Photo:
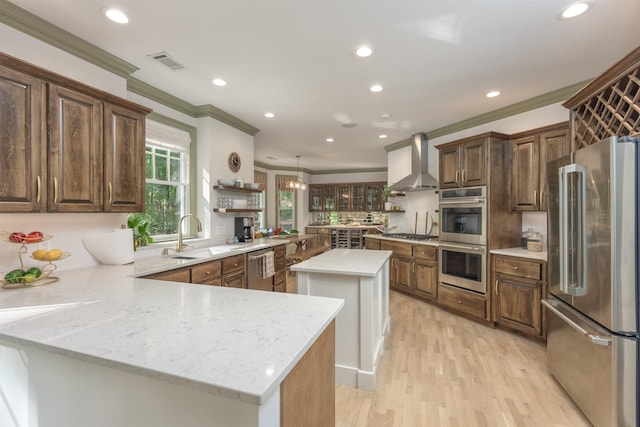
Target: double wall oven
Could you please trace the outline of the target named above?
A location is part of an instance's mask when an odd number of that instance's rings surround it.
[[[486,186],[455,189],[441,189],[439,203],[440,223],[439,256],[439,280],[443,283],[479,293],[486,294],[486,243],[487,217]]]

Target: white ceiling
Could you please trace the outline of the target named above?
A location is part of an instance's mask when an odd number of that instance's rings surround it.
[[[133,76],[194,105],[213,105],[260,129],[255,138],[255,160],[273,166],[296,166],[296,154],[301,154],[300,166],[314,171],[387,167],[384,146],[408,138],[412,133],[429,131],[595,77],[640,44],[640,0],[592,0],[593,9],[575,20],[561,21],[555,17],[568,0],[133,0],[10,0],[15,4],[140,68]],[[128,25],[115,24],[105,19],[99,10],[106,5],[121,7],[131,19]],[[164,50],[187,68],[174,72],[146,56]],[[374,47],[374,55],[365,59],[355,57],[354,50],[363,43]],[[229,84],[222,88],[211,85],[213,77],[223,77]],[[483,94],[495,88],[503,93],[499,98],[487,99]],[[379,93],[368,92],[373,83],[381,83],[385,90]],[[345,122],[358,123],[356,128],[342,128]],[[263,113],[273,111],[277,117],[268,120]],[[331,145],[323,142],[328,136],[336,139]],[[389,135],[384,141],[377,137],[382,133]]]

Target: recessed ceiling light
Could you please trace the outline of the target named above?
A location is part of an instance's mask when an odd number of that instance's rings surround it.
[[[373,52],[372,48],[368,46],[360,46],[356,51],[356,55],[360,57],[366,57],[370,56]]]
[[[121,11],[114,8],[106,7],[101,9],[102,13],[109,19],[114,22],[122,24],[125,24],[129,22],[128,17]]]
[[[570,19],[581,15],[591,8],[592,4],[588,1],[579,1],[581,2],[574,3],[564,8],[558,16],[558,18],[562,20],[566,19]]]
[[[498,91],[491,91],[484,95],[488,98],[491,98],[496,97],[500,95],[500,92]]]
[[[387,135],[385,134],[381,134],[380,136],[379,134],[379,139],[386,139],[387,137]]]
[[[213,80],[212,83],[217,86],[226,86],[227,82],[225,80],[218,78],[217,78]]]
[[[265,117],[270,118],[274,118],[275,116],[275,114],[271,112],[268,112],[264,114]]]
[[[382,114],[381,118],[383,119],[387,119],[391,118],[391,114],[387,113],[383,113],[385,114]]]
[[[346,122],[348,123],[343,123],[341,126],[345,128],[353,128],[357,126],[357,124],[352,122]]]
[[[334,138],[327,138],[326,137],[325,142],[330,143],[334,142]]]
[[[379,92],[383,90],[383,87],[381,85],[377,84],[376,84],[372,86],[371,85],[370,91],[373,92]]]

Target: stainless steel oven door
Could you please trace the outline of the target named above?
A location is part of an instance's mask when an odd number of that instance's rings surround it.
[[[486,246],[472,245],[452,244],[444,242],[440,242],[439,247],[439,282],[484,294],[486,293]]]
[[[480,245],[486,245],[486,220],[487,216],[486,207],[486,199],[479,198],[475,200],[462,202],[454,200],[440,201],[439,211],[440,219],[440,240]]]

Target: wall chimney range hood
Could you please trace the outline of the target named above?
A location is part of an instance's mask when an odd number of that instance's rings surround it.
[[[387,188],[391,191],[410,191],[438,189],[438,181],[428,172],[428,139],[426,133],[419,133],[412,136],[413,140],[411,144],[411,161],[410,173],[397,181]]]

